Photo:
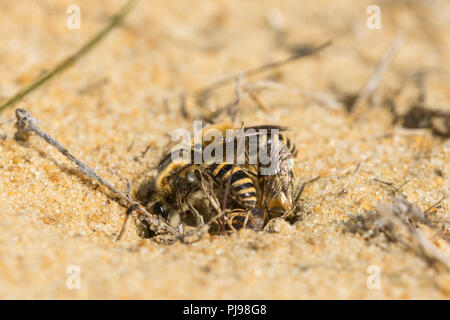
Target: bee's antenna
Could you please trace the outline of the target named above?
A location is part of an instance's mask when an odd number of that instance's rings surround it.
[[[264,201],[265,207],[271,220],[273,217],[271,213],[270,208],[269,208],[267,200]]]

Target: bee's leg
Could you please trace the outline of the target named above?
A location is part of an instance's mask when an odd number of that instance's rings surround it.
[[[178,210],[174,210],[169,218],[170,221],[175,220],[177,225],[179,224],[184,226],[185,223],[183,205],[183,201],[182,196],[178,195],[175,200],[177,205],[173,207],[178,207]]]
[[[294,204],[295,204],[299,201],[302,194],[308,184],[310,184],[316,181],[321,177],[319,176],[316,177],[305,182],[299,187],[297,187],[297,191],[295,193],[294,200]]]
[[[239,224],[239,222],[236,223],[234,220],[239,214],[234,213],[236,212],[231,212],[229,216],[225,216],[226,221],[226,225],[232,230],[230,231],[236,232],[238,232],[237,231],[234,224],[235,224],[239,227],[237,228],[240,229]]]
[[[270,219],[274,218],[273,217],[271,213],[270,208],[269,208],[267,200],[265,200],[264,203],[266,209]]]
[[[238,209],[233,211],[227,216],[228,220],[228,226],[234,231],[244,228],[253,229],[251,230],[259,231],[263,229],[264,223],[264,209],[260,209],[254,208],[256,209],[250,209],[246,210]]]
[[[190,204],[189,201],[186,201],[186,203],[189,208],[193,214],[194,217],[196,221],[196,226],[199,227],[203,226],[204,225],[204,221],[203,216],[199,213],[197,209]]]
[[[247,226],[251,212],[250,210],[247,210],[243,225],[243,228],[247,228]]]
[[[178,211],[179,210],[181,212],[183,212],[183,204],[182,206],[183,202],[182,199],[179,195],[177,198]]]

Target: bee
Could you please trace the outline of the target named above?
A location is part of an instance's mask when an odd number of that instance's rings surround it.
[[[246,138],[254,136],[258,138],[255,148],[251,148],[251,141],[245,141],[245,164],[241,165],[241,168],[253,176],[254,182],[258,190],[258,208],[264,208],[266,212],[264,220],[266,224],[270,219],[290,213],[294,210],[294,188],[293,184],[294,176],[293,172],[294,160],[298,152],[295,145],[284,132],[288,128],[274,125],[262,125],[258,126],[247,127],[246,132],[242,134]],[[227,123],[213,128],[219,128],[223,133],[227,130],[237,130]],[[261,157],[264,154],[270,158],[269,163],[262,161]],[[224,147],[232,141],[228,138],[224,143]],[[255,163],[250,162],[251,157],[258,159]]]
[[[293,197],[294,189],[293,183],[294,177],[293,171],[294,161],[293,161],[297,154],[296,146],[291,141],[288,137],[280,133],[278,136],[278,142],[274,141],[273,137],[267,135],[265,144],[271,148],[273,144],[279,143],[278,147],[275,171],[271,174],[264,175],[261,173],[263,165],[258,168],[258,177],[261,190],[261,194],[259,206],[265,208],[267,214],[265,218],[266,224],[270,219],[290,213],[294,210],[294,201]]]
[[[257,137],[256,148],[252,148],[251,141],[244,141],[245,161],[240,167],[253,176],[254,182],[258,190],[258,208],[263,208],[266,210],[265,223],[272,218],[281,216],[294,210],[293,183],[294,178],[293,171],[294,160],[298,152],[294,143],[284,133],[287,129],[286,127],[271,125],[262,125],[247,127],[245,132],[241,132],[241,136],[247,139],[253,137]],[[218,129],[224,135],[226,130],[237,131],[232,125],[225,123],[217,126],[213,126],[213,129]],[[239,137],[239,133],[235,133],[232,137],[223,140],[224,150],[237,137]],[[269,163],[264,163],[261,158],[261,154],[271,154]],[[250,162],[251,157],[257,158],[255,163]],[[205,147],[209,143],[204,143]],[[237,147],[234,147],[235,152]]]
[[[155,181],[155,194],[151,206],[153,212],[163,217],[173,225],[180,225],[184,219],[181,215],[187,212],[191,213],[195,224],[201,225],[206,212],[211,211],[205,208],[202,180],[206,179],[213,181],[215,193],[223,195],[228,192],[231,204],[231,213],[227,216],[231,229],[237,229],[247,227],[257,230],[261,230],[266,222],[275,216],[279,216],[292,208],[292,181],[293,177],[291,160],[297,153],[295,146],[286,136],[279,133],[276,138],[272,137],[272,130],[285,131],[284,127],[266,125],[246,128],[251,132],[240,135],[245,138],[255,136],[259,138],[256,148],[252,148],[249,142],[244,140],[243,148],[245,161],[241,164],[227,162],[224,157],[213,163],[194,164],[186,161],[172,161],[171,153],[164,156],[158,166],[158,174]],[[191,159],[198,155],[203,156],[203,153],[209,146],[226,151],[233,150],[237,155],[239,132],[231,125],[226,123],[208,128],[217,129],[221,136],[220,140],[212,139],[208,141],[202,140],[201,146],[193,141],[189,147],[176,150],[181,153],[191,153]],[[260,149],[264,148],[270,152],[275,146],[275,141],[280,141],[281,149],[276,155],[277,164],[273,173],[264,175],[265,164],[258,158],[255,163],[250,163],[250,158],[260,156]],[[222,138],[228,130],[233,134]],[[202,137],[208,133],[204,129]]]

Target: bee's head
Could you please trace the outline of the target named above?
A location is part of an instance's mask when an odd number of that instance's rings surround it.
[[[151,206],[151,211],[155,214],[162,217],[167,221],[169,217],[169,214],[170,210],[166,204],[162,201],[156,200]]]
[[[293,190],[292,183],[290,179],[284,179],[284,176],[278,175],[268,176],[265,182],[267,186],[267,192],[263,194],[262,203],[266,211],[265,220],[266,224],[271,219],[283,216],[284,214],[293,210],[294,205],[293,194]],[[273,190],[277,190],[277,192],[272,192]]]

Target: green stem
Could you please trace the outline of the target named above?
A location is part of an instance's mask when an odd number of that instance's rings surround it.
[[[0,113],[24,98],[28,94],[36,89],[57,74],[63,71],[75,63],[99,42],[115,27],[122,22],[134,3],[134,0],[129,0],[121,9],[117,14],[113,16],[110,23],[76,52],[59,63],[55,68],[39,77],[32,83],[30,85],[23,88],[12,97],[0,106]]]

